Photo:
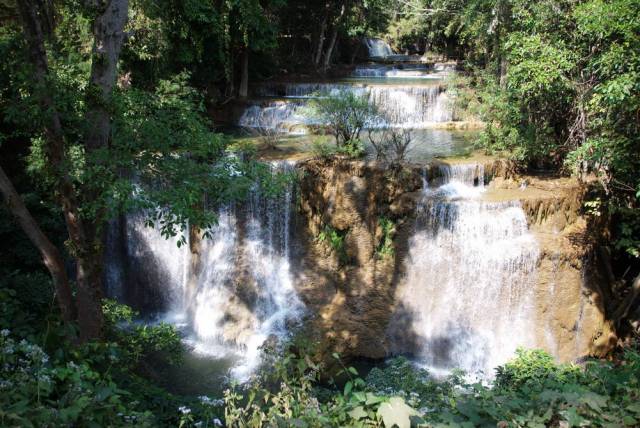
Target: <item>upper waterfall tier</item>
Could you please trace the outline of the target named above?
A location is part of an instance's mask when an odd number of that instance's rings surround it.
[[[369,58],[376,58],[380,57],[383,58],[388,57],[394,55],[393,51],[389,44],[383,40],[378,38],[363,38],[363,44],[367,47]]]
[[[359,65],[352,71],[352,77],[359,78],[375,78],[398,79],[442,79],[455,70],[455,64],[445,63],[437,63],[432,66],[428,64],[378,64],[373,63]]]
[[[377,107],[384,120],[369,126],[374,127],[382,127],[386,126],[412,128],[425,128],[437,123],[450,122],[453,118],[453,111],[444,87],[437,85],[422,85],[418,86],[402,85],[383,85],[336,83],[285,83],[281,84],[267,84],[256,87],[254,92],[257,96],[271,98],[255,101],[245,109],[238,122],[239,126],[271,129],[289,133],[292,129],[299,132],[303,129],[302,125],[315,124],[306,116],[302,107],[306,105],[304,100],[325,94],[336,94],[342,91],[350,91],[368,98],[369,102]]]

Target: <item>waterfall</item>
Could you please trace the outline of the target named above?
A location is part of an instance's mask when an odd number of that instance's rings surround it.
[[[401,79],[444,79],[448,73],[454,69],[450,68],[444,68],[450,64],[437,64],[432,68],[427,64],[406,64],[400,63],[391,65],[383,64],[372,64],[358,65],[353,71],[351,76],[357,78],[378,78]]]
[[[251,105],[246,108],[238,121],[238,125],[246,128],[267,129],[283,133],[299,134],[304,133],[304,129],[303,125],[307,125],[313,122],[300,113],[301,103],[280,101],[269,102]]]
[[[395,54],[388,43],[381,39],[377,38],[364,38],[363,41],[364,44],[368,50],[368,56],[372,58],[379,57],[387,57]]]
[[[293,131],[300,132],[302,126],[312,124],[310,120],[304,116],[302,109],[305,104],[305,99],[311,98],[320,93],[337,94],[341,91],[352,91],[357,94],[368,98],[370,103],[376,106],[385,119],[376,125],[383,127],[425,128],[433,124],[447,122],[453,120],[453,113],[449,99],[443,87],[439,85],[415,86],[378,85],[319,83],[288,83],[284,84],[266,84],[255,88],[255,94],[261,97],[286,98],[260,102],[247,107],[238,122],[240,126],[272,129],[284,132]]]
[[[398,291],[399,308],[390,329],[405,330],[397,340],[413,342],[403,344],[425,365],[435,372],[461,368],[470,373],[491,375],[493,368],[509,359],[518,346],[530,346],[534,343],[535,319],[533,304],[538,248],[536,241],[528,229],[525,215],[518,202],[486,202],[482,200],[484,173],[479,165],[440,166],[442,177],[440,186],[424,189],[422,199],[417,208],[416,230],[410,240],[406,268],[406,276]],[[411,327],[412,334],[407,335],[406,327]]]
[[[456,69],[456,65],[451,63],[435,63],[434,66],[434,71],[442,73],[450,73],[455,71]]]
[[[290,268],[291,209],[294,198],[293,185],[289,185],[281,195],[274,198],[266,198],[256,188],[245,203],[218,209],[218,224],[211,229],[211,237],[198,242],[196,253],[192,255],[189,244],[178,249],[176,241],[163,238],[157,229],[145,227],[143,214],[133,214],[126,217],[126,233],[111,233],[112,237],[126,235],[126,242],[108,242],[111,254],[123,247],[129,268],[111,267],[112,272],[150,269],[162,271],[163,275],[151,275],[144,287],[146,293],[155,288],[163,297],[162,319],[175,324],[182,330],[187,342],[196,352],[222,358],[234,354],[238,360],[231,373],[235,378],[246,379],[260,363],[260,346],[271,338],[284,338],[288,333],[288,325],[300,318],[304,307],[294,288]],[[284,161],[273,161],[271,165],[273,173],[293,172],[294,164]],[[122,275],[107,275],[107,290],[115,290],[119,288],[109,283]],[[140,293],[134,293],[131,300],[133,304]],[[138,284],[125,284],[134,288]]]

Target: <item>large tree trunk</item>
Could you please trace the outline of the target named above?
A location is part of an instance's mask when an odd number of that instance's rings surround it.
[[[245,47],[242,53],[241,62],[241,78],[239,88],[239,98],[247,98],[248,94],[248,87],[249,65],[249,47]]]
[[[124,31],[128,16],[128,0],[112,0],[106,3],[91,0],[87,2],[98,10],[93,25],[94,42],[93,46],[90,85],[94,90],[88,93],[85,120],[87,127],[84,144],[87,161],[90,166],[99,166],[103,159],[95,156],[97,150],[109,149],[111,134],[111,108],[113,90],[116,84],[119,57],[125,36]],[[103,324],[102,301],[102,261],[103,250],[102,229],[106,220],[104,212],[99,211],[91,222],[85,222],[85,241],[78,245],[77,263],[78,315],[81,342],[101,336]],[[87,200],[99,198],[100,189],[85,189]]]
[[[327,50],[325,54],[323,66],[323,72],[327,71],[330,65],[337,39],[340,23],[345,13],[346,7],[344,2],[341,7],[340,13],[333,23],[333,27],[332,34]]]
[[[327,26],[329,7],[329,3],[326,2],[324,12],[323,19],[321,23],[317,46],[314,57],[314,64],[316,68],[319,66],[323,51],[324,42],[326,37],[325,37]]]
[[[36,91],[42,110],[46,112],[45,131],[48,159],[56,184],[56,188],[76,260],[77,272],[77,308],[81,342],[101,336],[103,321],[101,305],[102,286],[100,262],[102,258],[101,226],[104,222],[103,212],[90,221],[81,216],[76,190],[64,164],[65,154],[64,137],[60,119],[48,82],[48,64],[45,42],[46,33],[43,29],[43,17],[50,16],[48,4],[42,0],[20,0],[18,4],[34,70],[34,76],[38,90]],[[124,37],[123,29],[128,16],[128,0],[113,0],[105,2],[94,0],[86,3],[96,14],[93,25],[94,45],[85,119],[86,128],[84,138],[85,153],[90,167],[96,160],[95,152],[100,149],[108,148],[111,134],[111,98],[117,75],[117,65]],[[98,197],[100,189],[89,187],[82,196],[87,200],[93,200]]]
[[[43,261],[51,276],[54,284],[56,298],[61,311],[62,317],[65,322],[72,322],[75,318],[76,312],[71,289],[65,268],[63,259],[58,250],[50,241],[41,229],[24,204],[22,199],[17,192],[1,166],[0,168],[0,191],[4,196],[7,205],[10,211],[15,217],[18,223],[42,256]]]

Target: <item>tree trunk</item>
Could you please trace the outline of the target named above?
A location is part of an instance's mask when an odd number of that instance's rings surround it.
[[[116,84],[119,57],[125,36],[124,31],[128,16],[128,0],[111,0],[105,4],[101,1],[89,0],[90,4],[99,11],[93,23],[93,43],[90,85],[95,91],[89,91],[85,121],[87,125],[84,144],[88,163],[92,166],[98,166],[103,162],[102,158],[94,157],[96,150],[109,149],[111,134],[111,107],[113,90]],[[99,211],[93,220],[84,224],[84,241],[77,244],[77,288],[78,318],[80,330],[80,340],[85,341],[100,337],[102,333],[103,322],[102,303],[102,261],[103,250],[102,229],[106,220],[104,211]],[[99,198],[101,189],[87,188],[85,197],[88,201]]]
[[[345,12],[346,8],[344,2],[341,7],[340,13],[334,22],[333,25],[332,35],[328,46],[325,54],[323,66],[323,72],[327,71],[330,65],[337,39],[340,23]]]
[[[350,65],[354,65],[357,58],[359,54],[362,47],[362,42],[359,42],[353,52],[350,59]]]
[[[504,89],[506,88],[507,79],[508,63],[506,57],[502,53],[500,60],[500,78],[499,76],[500,87]]]
[[[48,65],[42,21],[42,16],[50,16],[42,0],[20,0],[18,4],[34,70],[34,76],[38,89],[37,94],[42,110],[48,114],[45,127],[48,160],[56,181],[56,188],[76,260],[77,272],[77,308],[81,342],[101,336],[103,321],[101,305],[102,284],[101,277],[102,244],[101,239],[101,227],[104,223],[104,213],[100,213],[91,221],[82,218],[75,188],[64,164],[65,154],[64,137],[60,119],[47,81]],[[108,148],[111,134],[111,98],[117,75],[117,65],[124,37],[123,29],[128,16],[128,0],[93,1],[89,0],[86,5],[96,13],[93,25],[94,46],[85,120],[86,128],[84,138],[86,161],[90,166],[100,161],[94,156],[96,150]],[[96,200],[101,189],[88,187],[81,195],[87,200]]]
[[[323,47],[325,39],[328,17],[329,3],[326,3],[322,22],[321,23],[319,36],[314,58],[314,64],[317,69],[319,66],[323,51]]]
[[[248,87],[249,65],[249,48],[248,46],[243,49],[241,60],[241,77],[239,89],[239,98],[247,98],[248,94]]]
[[[68,323],[74,321],[76,314],[75,307],[69,282],[66,272],[63,259],[58,250],[50,241],[43,232],[24,204],[22,199],[19,195],[2,168],[0,166],[0,191],[4,196],[7,205],[10,211],[15,217],[18,223],[42,256],[43,261],[49,272],[52,278],[55,290],[56,299],[60,308],[63,320]]]
[[[87,127],[85,138],[85,148],[90,151],[101,148],[108,147],[111,133],[111,110],[110,106],[112,95],[116,82],[118,61],[125,35],[123,30],[128,18],[128,0],[111,0],[103,7],[104,2],[99,0],[87,1],[95,7],[102,7],[93,24],[93,33],[94,39],[92,53],[90,84],[98,93],[89,92],[87,102],[88,110],[85,116]]]

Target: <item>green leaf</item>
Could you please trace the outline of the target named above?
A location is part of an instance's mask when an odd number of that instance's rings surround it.
[[[348,396],[352,390],[353,387],[353,383],[350,381],[346,383],[344,389],[344,396]]]
[[[411,416],[417,416],[418,414],[416,410],[405,404],[404,399],[400,397],[392,397],[389,401],[381,404],[377,412],[378,415],[382,420],[387,428],[392,428],[395,424],[399,428],[410,428],[411,424]]]
[[[365,411],[363,406],[358,406],[352,410],[348,413],[350,417],[356,420],[362,419],[367,417],[367,412]]]
[[[365,404],[368,405],[372,405],[377,404],[385,400],[385,398],[384,397],[376,396],[375,394],[371,393],[367,392],[369,393],[366,393],[366,400]]]
[[[580,399],[580,401],[588,405],[592,409],[598,412],[600,412],[602,408],[607,405],[607,398],[603,396],[590,392],[586,392]]]
[[[632,403],[626,407],[626,411],[627,410],[634,413],[640,413],[640,403]]]
[[[358,391],[359,392],[354,392],[353,397],[359,402],[365,403],[366,401],[366,396],[364,392]]]

